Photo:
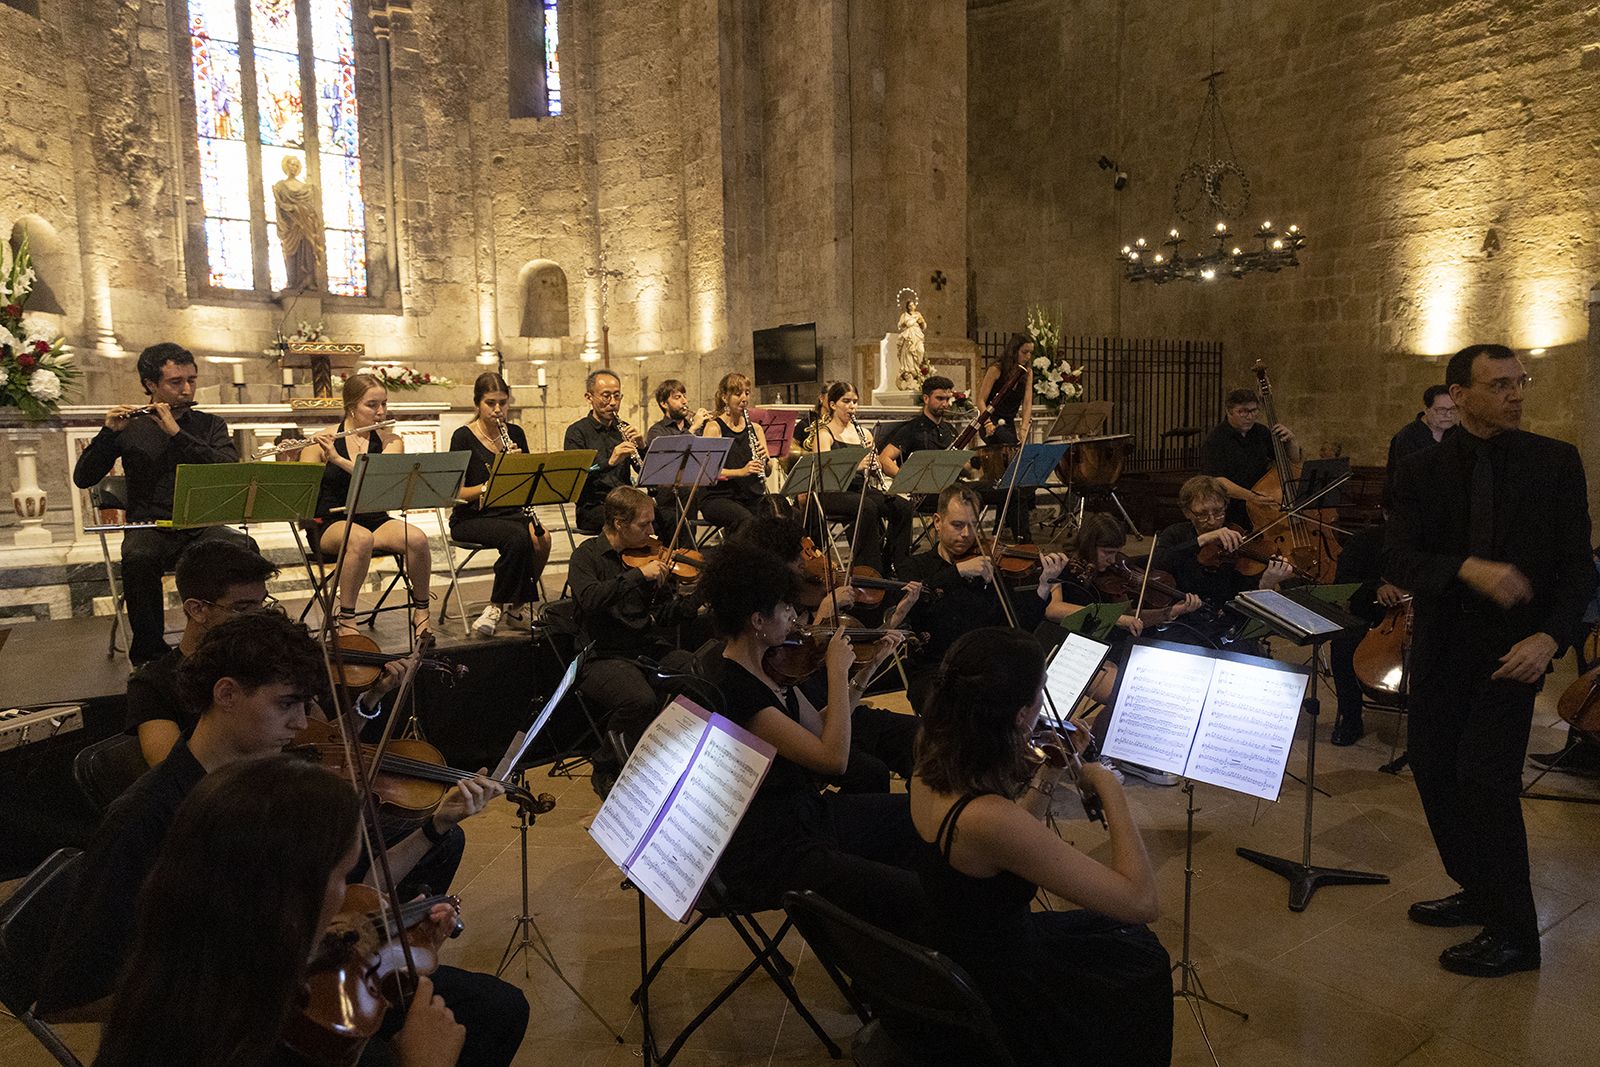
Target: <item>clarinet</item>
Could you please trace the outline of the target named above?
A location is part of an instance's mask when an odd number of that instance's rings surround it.
[[[515,445],[509,434],[507,421],[497,420],[496,424],[498,440],[501,450],[501,454],[509,453]],[[525,519],[531,521],[537,521],[536,507],[530,504],[521,506],[522,515]],[[484,505],[486,494],[480,494],[478,499],[480,510]]]

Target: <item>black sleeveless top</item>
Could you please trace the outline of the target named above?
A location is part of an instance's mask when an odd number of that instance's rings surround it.
[[[477,486],[487,482],[493,464],[499,454],[498,450],[490,449],[469,426],[463,425],[454,430],[450,443],[450,451],[469,451],[470,457],[463,485]],[[474,504],[462,504],[455,507],[450,516],[451,523],[472,518],[507,518],[522,521],[524,517],[520,507],[506,506],[479,508]],[[526,454],[530,450],[523,427],[509,423],[507,431],[513,443]]]
[[[993,416],[997,431],[993,437],[984,439],[987,444],[1015,444],[1019,441],[1017,419],[1025,397],[1027,380],[1025,375],[1020,384],[1013,388],[1006,396],[999,398],[995,406]],[[1003,368],[988,396],[984,398],[979,410],[986,407],[1004,383],[1006,372]]]
[[[964,956],[971,952],[993,951],[998,936],[1008,943],[1014,938],[1027,938],[1028,917],[1037,887],[1009,870],[987,877],[968,876],[955,868],[950,860],[957,822],[968,805],[981,796],[994,794],[972,793],[959,798],[944,816],[931,843],[919,840],[916,869],[924,888],[931,916],[947,939],[944,950]]]
[[[731,429],[727,422],[720,416],[714,420],[719,427],[724,438],[730,440],[731,444],[723,464],[723,469],[738,469],[749,463],[754,455],[750,445],[749,432],[752,425],[746,415],[746,430],[737,432]],[[731,496],[737,499],[753,501],[763,496],[762,480],[759,475],[742,475],[718,482],[700,492],[700,496]]]
[[[317,519],[325,522],[332,518],[336,521],[349,517],[341,513],[334,517],[332,513],[334,508],[341,508],[346,504],[352,475],[330,459],[326,464],[320,488],[315,515]],[[381,454],[384,448],[381,432],[371,431],[368,435],[368,454]],[[358,522],[388,519],[387,512],[374,512],[355,516],[354,520]],[[351,458],[347,446],[348,438],[340,438],[333,442],[336,452],[345,459]],[[335,432],[344,432],[346,424],[341,420]]]

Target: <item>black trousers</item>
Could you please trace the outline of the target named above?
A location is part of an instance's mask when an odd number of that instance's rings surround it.
[[[697,506],[701,520],[722,528],[726,534],[731,534],[740,526],[754,517],[754,502],[727,495],[699,496]]]
[[[914,765],[914,744],[919,722],[916,716],[901,714],[864,704],[856,706],[851,715],[852,744],[846,772],[832,780],[844,794],[888,793],[893,773],[909,781]]]
[[[163,575],[172,569],[184,549],[195,542],[216,539],[231,540],[254,551],[260,551],[254,540],[230,528],[221,526],[196,529],[141,528],[124,531],[122,546],[122,585],[131,631],[129,659],[136,666],[162,656],[169,648],[164,639],[164,603],[161,586]]]
[[[1426,818],[1447,873],[1490,915],[1485,928],[1523,944],[1536,946],[1539,934],[1530,878],[1529,855],[1520,797],[1522,772],[1537,687],[1516,682],[1490,679],[1499,655],[1465,645],[1448,653],[1414,682],[1410,699],[1408,753]]]
[[[452,538],[492,547],[499,554],[494,566],[495,577],[490,600],[497,604],[517,604],[530,603],[538,598],[537,575],[533,570],[535,553],[529,527],[538,525],[534,521],[520,517],[498,516],[471,516],[451,521],[450,526]]]
[[[741,864],[731,856],[723,862],[728,883],[739,900],[776,903],[789,890],[813,889],[844,910],[908,939],[919,935],[923,909],[922,883],[911,869],[920,841],[911,820],[906,794],[849,795],[824,793],[821,834],[813,834],[793,848],[762,849],[760,862]]]
[[[819,497],[825,515],[845,521],[847,533],[857,550],[851,564],[868,566],[886,576],[909,555],[913,512],[909,502],[902,497],[888,496],[876,489],[868,489],[864,496],[858,492],[820,493]],[[859,507],[862,531],[858,537],[856,519]]]
[[[1337,718],[1360,718],[1363,710],[1364,694],[1353,664],[1353,660],[1356,649],[1365,635],[1345,632],[1329,639],[1330,667],[1337,699]]]
[[[457,1063],[459,1067],[508,1067],[522,1043],[529,1017],[528,1001],[520,989],[490,974],[440,964],[431,976],[436,994],[442,997],[456,1019],[466,1030],[465,1042]],[[404,1023],[404,1013],[397,1010],[388,1013],[378,1034],[379,1040],[369,1043],[360,1060],[361,1067],[389,1067],[400,1062],[391,1041]]]
[[[587,662],[577,683],[577,689],[591,713],[604,729],[621,732],[631,748],[653,720],[665,702],[665,694],[654,686],[640,667],[626,659],[601,657]],[[649,646],[640,648],[640,655],[652,658],[669,670],[684,673],[692,671],[694,658],[687,652]]]
[[[1009,492],[1011,502],[1002,522],[1018,543],[1031,541],[1031,530],[1030,517],[1036,493],[1034,488],[1018,488],[1009,491],[1004,486],[997,488],[986,488],[979,490],[979,498],[984,505],[998,509],[1004,506]]]

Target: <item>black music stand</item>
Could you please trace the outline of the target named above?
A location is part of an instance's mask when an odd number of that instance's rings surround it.
[[[904,495],[912,499],[914,516],[927,520],[912,546],[913,553],[933,529],[928,513],[921,510],[921,501],[929,497],[936,497],[958,480],[976,453],[970,450],[940,449],[922,449],[905,458],[887,491],[891,494]]]
[[[776,460],[786,457],[792,450],[796,427],[801,413],[797,411],[756,408],[750,408],[747,413],[748,420],[762,428],[769,457]]]
[[[811,492],[845,492],[867,452],[864,446],[838,444],[823,453],[805,452],[790,470],[779,494],[788,497]]]
[[[680,525],[691,516],[694,497],[699,488],[708,487],[717,481],[725,458],[733,443],[731,438],[705,438],[687,434],[677,434],[657,438],[645,454],[637,485],[641,488],[670,488],[678,506]],[[690,489],[686,500],[683,495],[683,488]]]
[[[1312,865],[1312,838],[1314,813],[1317,730],[1320,701],[1318,696],[1321,645],[1332,637],[1345,632],[1365,632],[1367,622],[1303,589],[1287,592],[1256,591],[1239,595],[1229,605],[1265,626],[1269,632],[1302,647],[1310,645],[1310,680],[1303,703],[1303,713],[1309,720],[1305,781],[1305,802],[1301,859],[1295,860],[1241,847],[1236,849],[1236,854],[1285,878],[1290,883],[1289,909],[1296,912],[1305,910],[1316,890],[1325,885],[1356,885],[1389,884],[1388,876],[1377,873]]]

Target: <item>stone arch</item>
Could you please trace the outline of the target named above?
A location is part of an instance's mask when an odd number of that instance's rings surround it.
[[[65,315],[64,309],[51,283],[59,284],[64,278],[65,265],[61,240],[54,227],[43,217],[36,215],[23,215],[16,220],[11,231],[9,245],[12,255],[17,252],[26,235],[36,276],[28,304],[29,312]]]
[[[570,334],[567,278],[562,269],[551,260],[531,260],[520,269],[518,288],[521,304],[519,336],[533,338],[563,338]]]

